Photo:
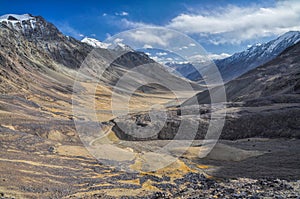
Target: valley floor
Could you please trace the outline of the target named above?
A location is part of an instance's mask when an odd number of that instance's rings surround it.
[[[3,198],[9,197],[22,198],[119,198],[123,196],[135,198],[210,198],[252,198],[296,198],[300,196],[300,173],[299,169],[300,161],[299,140],[269,139],[250,139],[234,141],[220,140],[208,157],[199,160],[197,151],[201,148],[196,141],[190,149],[175,163],[163,169],[153,172],[126,173],[100,163],[90,155],[82,145],[62,145],[57,142],[1,127],[0,166],[0,191]],[[151,141],[142,143],[156,146],[165,145],[165,141],[155,141],[154,145]]]
[[[67,94],[57,93],[49,98],[37,95],[28,96],[25,98],[21,96],[5,95],[0,96],[0,117],[1,121],[0,132],[0,198],[252,198],[300,198],[300,151],[298,139],[260,139],[254,138],[235,141],[220,140],[212,152],[204,160],[198,157],[199,152],[206,146],[201,146],[201,140],[195,141],[185,153],[181,147],[170,148],[170,155],[182,154],[179,158],[166,167],[153,172],[142,171],[144,166],[151,169],[171,157],[155,153],[158,148],[165,146],[168,140],[143,141],[126,141],[120,140],[108,129],[109,137],[112,142],[105,145],[103,149],[115,154],[113,161],[118,162],[118,158],[124,158],[115,151],[116,147],[133,154],[135,158],[128,161],[128,166],[138,172],[132,173],[124,172],[95,159],[81,143],[71,118],[71,97]],[[153,95],[144,96],[136,95],[132,100],[132,112],[136,111],[145,110],[157,103],[170,103],[174,96],[167,94],[160,97]],[[97,108],[99,120],[104,121],[111,119],[109,103],[110,89],[101,88],[98,94]],[[148,158],[148,162],[142,162],[143,155],[148,152],[152,153],[153,157]],[[103,140],[99,139],[90,143],[91,147],[96,144],[101,146]]]

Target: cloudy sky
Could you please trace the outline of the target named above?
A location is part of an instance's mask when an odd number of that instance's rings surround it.
[[[86,36],[95,38],[101,41],[119,32],[135,28],[159,26],[176,30],[185,33],[197,41],[211,54],[217,57],[219,55],[233,54],[235,52],[244,50],[250,45],[265,42],[275,38],[279,35],[291,30],[300,30],[300,1],[296,0],[281,1],[267,0],[258,1],[228,0],[220,0],[216,1],[206,0],[139,0],[110,0],[60,1],[56,0],[48,1],[39,0],[33,1],[26,1],[14,0],[13,3],[9,1],[0,0],[0,15],[11,13],[19,14],[30,13],[34,15],[40,15],[56,25],[62,32],[75,38],[80,39]]]

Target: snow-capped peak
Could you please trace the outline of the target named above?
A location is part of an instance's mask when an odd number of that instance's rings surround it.
[[[261,59],[265,59],[268,61],[273,58],[280,54],[280,53],[288,47],[300,41],[300,32],[298,31],[291,31],[282,35],[277,38],[266,43],[258,43],[254,45],[248,46],[248,49],[242,52],[236,53],[232,56],[223,60],[229,61],[236,60],[242,57],[244,59],[249,59],[252,57],[256,57],[256,58],[260,57]]]
[[[88,45],[93,46],[95,48],[100,48],[109,49],[117,51],[122,51],[133,52],[134,50],[130,47],[127,45],[120,42],[115,42],[114,44],[101,42],[99,40],[92,38],[85,37],[85,38],[80,41],[87,44],[90,44]]]
[[[7,21],[13,22],[29,20],[31,20],[35,18],[33,17],[29,14],[18,15],[16,14],[8,14],[0,16],[0,22],[4,21],[9,22]]]
[[[8,14],[0,16],[0,23],[5,23],[10,27],[14,29],[23,31],[24,33],[24,30],[29,28],[34,29],[35,29],[36,23],[36,18],[29,14],[17,15],[19,14]]]
[[[281,41],[289,39],[296,37],[299,37],[300,36],[300,32],[298,31],[290,31],[288,32],[287,32],[284,34],[278,37],[276,40],[280,42]]]
[[[246,50],[242,52],[237,53],[227,58],[221,60],[217,60],[216,63],[222,74],[225,81],[228,81],[241,75],[248,71],[257,67],[275,58],[286,49],[300,41],[300,31],[291,31],[282,35],[277,38],[266,43],[256,44],[253,45]]]
[[[36,40],[45,40],[45,41],[58,39],[62,37],[62,35],[59,31],[52,23],[48,22],[43,18],[40,16],[34,16],[30,14],[16,15],[18,14],[5,14],[7,15],[0,16],[0,27],[3,28],[7,28],[15,30],[20,33],[24,36],[29,40],[31,41]]]
[[[94,47],[95,48],[102,48],[107,49],[111,44],[104,43],[99,41],[99,40],[92,38],[85,37],[85,38],[80,41],[87,44],[88,44]]]
[[[281,48],[281,46],[284,46],[284,49],[287,48],[287,47],[297,43],[298,41],[299,43],[300,36],[300,32],[298,31],[290,31],[280,36],[276,39],[270,42],[272,42],[272,43],[267,50],[270,51],[274,51],[274,49]]]

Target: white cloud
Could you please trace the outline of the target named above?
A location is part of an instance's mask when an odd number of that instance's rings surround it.
[[[188,58],[189,61],[196,62],[202,62],[200,63],[210,62],[212,60],[223,59],[228,57],[232,55],[226,53],[222,53],[220,54],[214,54],[202,55],[198,54],[200,55],[195,55]]]
[[[247,48],[250,48],[254,46],[258,47],[256,46],[261,46],[263,44],[259,43],[257,43],[253,45],[247,45]]]
[[[237,44],[243,41],[266,36],[277,35],[292,30],[300,30],[300,1],[278,1],[274,7],[264,7],[264,8],[256,6],[248,7],[229,6],[224,8],[219,8],[214,10],[209,13],[201,14],[182,14],[172,19],[166,27],[171,28],[190,34],[208,35],[210,42],[215,44],[228,43]]]
[[[191,47],[195,47],[197,45],[193,43],[190,43],[189,46]]]
[[[222,44],[239,44],[243,42],[259,39],[263,37],[276,36],[292,30],[300,30],[300,1],[294,0],[282,0],[271,6],[267,7],[256,4],[246,7],[239,7],[234,5],[230,5],[226,7],[218,7],[211,10],[197,13],[193,10],[194,14],[181,14],[171,19],[169,23],[163,25],[164,27],[174,29],[189,35],[198,35],[201,40],[217,45]],[[158,26],[141,22],[131,21],[124,18],[114,23],[116,26],[128,29],[135,28],[158,27]],[[154,38],[150,35],[152,42],[154,39],[158,43],[166,45],[167,41],[158,41],[162,38]],[[189,46],[191,47],[196,46],[192,42]],[[142,39],[146,38],[147,40],[146,34],[144,34]],[[149,44],[156,46],[150,43]]]
[[[179,50],[188,49],[188,47],[187,46],[183,46],[179,48]]]
[[[156,27],[153,25],[140,22],[136,22],[127,20],[128,19],[122,18],[124,19],[121,19],[120,23],[117,23],[117,25],[121,25],[122,26],[125,28],[137,28],[152,27]]]
[[[208,56],[209,58],[214,60],[227,58],[228,57],[232,55],[226,53],[222,53],[220,54],[209,54]]]
[[[146,44],[142,47],[146,49],[149,48],[153,48],[151,45],[147,44]]]
[[[173,58],[169,57],[165,59],[166,61],[170,62],[174,61]]]
[[[169,55],[165,52],[157,52],[156,55],[160,56],[164,56]]]
[[[127,12],[123,11],[121,12],[116,12],[115,15],[120,16],[128,16],[130,14]]]
[[[148,44],[149,45],[154,46],[158,45],[161,46],[167,46],[171,38],[173,38],[173,34],[171,32],[160,35],[156,34],[156,33],[151,31],[151,30],[146,31],[140,30],[135,30],[137,31],[133,31],[129,32],[127,36],[131,39],[137,42],[143,42]],[[155,31],[154,29],[153,31]]]
[[[107,13],[103,13],[102,15],[103,17],[107,16]]]
[[[156,56],[151,56],[150,58],[157,62],[159,62],[160,61],[158,57]]]
[[[176,61],[172,58],[170,57],[165,58],[167,57],[150,56],[150,58],[154,60],[159,63],[163,63]]]
[[[124,39],[119,38],[115,38],[114,41],[115,44],[122,43]]]

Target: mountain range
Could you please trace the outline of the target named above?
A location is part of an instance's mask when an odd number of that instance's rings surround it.
[[[0,54],[3,66],[9,69],[4,71],[5,75],[3,81],[2,87],[3,91],[12,91],[8,87],[20,87],[20,82],[27,84],[26,77],[33,76],[36,72],[34,68],[39,68],[40,70],[51,70],[49,76],[53,75],[53,71],[62,75],[66,75],[75,78],[73,73],[80,68],[83,61],[92,50],[98,51],[106,59],[112,60],[113,67],[109,67],[103,75],[101,80],[109,84],[113,84],[127,70],[143,63],[156,63],[145,54],[139,52],[135,52],[127,46],[120,43],[112,45],[112,49],[99,48],[99,44],[102,47],[109,47],[102,43],[97,42],[91,46],[91,41],[95,42],[95,40],[85,39],[81,42],[71,37],[63,35],[54,25],[46,21],[41,17],[36,17],[28,14],[22,15],[5,15],[0,18],[2,47],[0,50]],[[160,65],[156,64],[159,76],[157,81],[164,79],[164,75],[169,77],[169,73]],[[23,68],[27,68],[32,74],[24,72],[24,78],[14,78],[17,72],[17,76]],[[172,75],[169,79],[179,82],[184,81]],[[95,77],[97,71],[88,71]],[[190,83],[196,87],[200,87],[194,83]],[[16,48],[11,47],[16,45]],[[123,56],[119,57],[120,53]]]
[[[258,44],[253,45],[245,51],[235,54],[227,58],[220,60],[215,60],[216,65],[217,65],[224,80],[226,82],[235,78],[275,58],[286,49],[300,41],[300,31],[292,31],[284,34],[273,40],[266,43]]]
[[[146,54],[142,52],[134,51],[128,47],[122,48],[125,44],[119,44],[111,49],[108,45],[86,37],[82,42],[64,35],[52,24],[39,17],[27,14],[23,15],[5,15],[0,18],[1,24],[0,33],[1,47],[0,51],[1,71],[1,93],[33,97],[60,98],[55,92],[67,93],[71,94],[76,72],[80,67],[85,58],[93,51],[102,56],[105,60],[99,61],[112,60],[110,66],[105,69],[102,76],[98,77],[98,71],[88,67],[83,72],[90,76],[95,77],[94,81],[100,81],[103,85],[108,87],[115,86],[119,79],[130,70],[135,67],[147,63],[152,65],[152,70],[142,69],[137,73],[151,77],[158,82],[164,82],[168,85],[174,85],[179,90],[184,91],[183,82],[187,83],[200,92],[197,96],[197,101],[204,104],[209,103],[209,96],[204,87],[173,75],[161,65],[157,63]],[[296,53],[299,45],[295,45],[299,40],[299,32],[289,32],[267,43],[250,47],[247,51],[235,54],[231,57],[216,61],[223,77],[227,76],[229,80],[238,75],[244,74],[225,85],[228,100],[233,102],[244,101],[242,102],[255,101],[273,103],[283,101],[299,103],[297,97],[299,88],[298,59]],[[139,91],[154,93],[162,91],[160,86],[151,84],[142,86]],[[138,81],[134,75],[129,78],[133,82],[124,84],[121,91],[131,90]],[[172,69],[187,75],[186,70],[192,66],[188,63],[183,63],[184,67],[177,67]],[[195,97],[184,104],[195,104]],[[257,67],[259,63],[268,62],[268,64]],[[67,99],[61,97],[60,100],[70,103]]]
[[[222,90],[223,86],[217,86],[209,90],[202,91],[195,96],[187,100],[180,106],[169,111],[167,115],[170,115],[161,131],[151,138],[154,139],[204,139],[206,133],[208,129],[209,123],[214,113],[219,114],[226,110],[226,118],[223,130],[222,129],[221,139],[238,139],[254,137],[275,138],[299,138],[300,134],[299,126],[300,122],[300,89],[300,61],[299,57],[300,49],[300,44],[299,42],[285,49],[278,57],[262,65],[247,72],[241,76],[225,84],[226,97],[225,101],[216,101],[216,103],[224,104],[225,108],[213,108],[211,105],[211,95],[217,96]],[[136,120],[143,124],[147,124],[148,113],[142,113],[131,117],[125,116],[121,118],[116,118],[117,123],[126,124],[133,124]],[[183,117],[188,124],[199,124],[198,130],[196,135],[187,133],[178,137],[177,132]],[[114,129],[118,136],[123,139],[134,140],[136,139],[127,134],[116,125]],[[148,132],[139,129],[141,134]]]
[[[213,60],[219,69],[224,81],[227,82],[245,73],[250,70],[255,68],[273,59],[286,49],[300,41],[300,31],[291,31],[284,34],[273,40],[266,43],[258,43],[253,45],[244,51],[233,54],[233,55],[223,59],[219,59]],[[152,58],[162,64],[172,69],[177,72],[177,74],[193,81],[200,81],[202,78],[199,72],[195,68],[192,63],[171,52],[148,48],[149,49],[140,49],[147,54]],[[86,38],[81,41],[96,47],[102,48],[106,48],[110,45],[98,41],[98,40],[90,38]]]
[[[219,59],[213,60],[218,68],[220,73],[225,83],[236,78],[250,70],[255,68],[273,59],[286,49],[300,41],[300,31],[291,31],[284,34],[273,40],[266,43],[258,43],[253,45],[246,50],[241,52],[236,53],[231,56],[227,57],[223,59]],[[167,63],[167,65],[178,70],[178,72],[188,79],[195,81],[201,81],[202,79],[201,75],[195,68],[192,63],[182,63],[174,61]]]
[[[163,62],[158,58],[176,58],[175,54],[157,49],[135,50],[123,43],[107,44],[91,38],[85,38],[81,41],[63,34],[51,23],[40,16],[8,14],[0,17],[0,170],[0,198],[114,198],[220,198],[245,198],[276,197],[284,192],[286,197],[295,197],[299,184],[299,164],[300,112],[300,51],[299,32],[289,32],[268,43],[254,45],[247,50],[224,59],[215,61],[226,83],[224,86],[227,98],[211,104],[210,95],[218,95],[223,87],[219,85],[203,85],[201,74],[195,72],[191,63],[181,60]],[[199,157],[200,153],[210,147],[210,143],[219,140],[207,157]],[[213,134],[208,136],[207,145],[203,141],[210,126]],[[223,129],[219,129],[220,115],[225,117]],[[179,135],[182,123],[186,127]],[[220,130],[220,139],[214,135]],[[289,179],[289,184],[285,181],[276,178]],[[185,148],[187,142],[191,142],[190,147]],[[228,180],[222,180],[224,176],[229,176]],[[192,92],[185,88],[194,88]]]

